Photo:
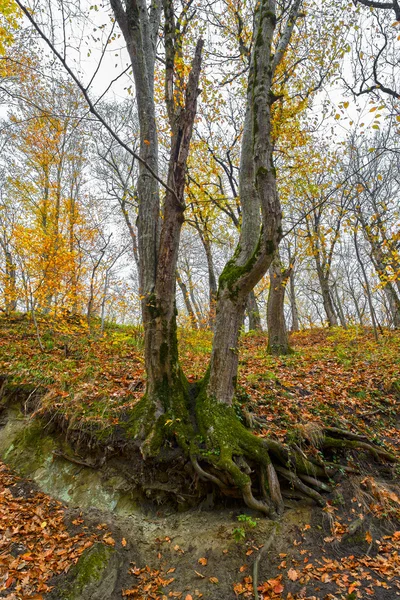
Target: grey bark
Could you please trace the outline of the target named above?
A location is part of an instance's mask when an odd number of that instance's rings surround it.
[[[290,349],[287,330],[284,313],[284,304],[286,285],[290,275],[291,269],[283,270],[279,252],[277,251],[272,262],[269,270],[270,278],[270,286],[268,298],[267,309],[268,341],[268,352],[275,355],[288,354]]]
[[[249,320],[249,329],[253,331],[262,332],[262,327],[260,314],[259,309],[254,291],[253,289],[249,294],[247,299],[247,303],[246,307]]]
[[[357,259],[361,269],[363,275],[365,287],[366,292],[368,301],[373,328],[375,340],[378,341],[377,323],[376,318],[375,311],[373,306],[372,297],[371,293],[368,279],[364,264],[360,255],[357,236],[357,231],[355,228],[353,236]]]
[[[291,329],[294,333],[300,330],[299,318],[297,305],[296,298],[295,284],[294,273],[293,267],[290,272],[289,280],[290,292],[290,304],[291,308],[292,324]]]
[[[281,208],[276,186],[276,175],[273,163],[273,147],[271,139],[271,106],[273,102],[272,86],[274,71],[278,63],[271,52],[276,23],[275,2],[271,0],[262,0],[256,4],[252,48],[248,81],[246,111],[242,142],[239,188],[243,219],[239,243],[233,257],[225,267],[220,277],[216,315],[214,341],[211,359],[208,392],[220,402],[231,404],[234,397],[238,363],[238,337],[244,314],[248,294],[269,268],[282,235],[281,222]],[[294,2],[287,28],[293,27],[301,2]]]
[[[198,324],[196,316],[191,303],[190,296],[189,292],[185,283],[182,279],[178,269],[176,272],[176,278],[184,300],[185,306],[189,316],[191,324],[195,329],[198,329]]]
[[[17,270],[11,252],[7,249],[5,249],[5,270],[6,280],[5,301],[6,313],[8,314],[16,310],[17,306],[17,293],[16,276]]]
[[[183,222],[185,173],[199,91],[198,86],[201,66],[202,40],[197,43],[191,70],[186,84],[175,77],[175,61],[180,51],[180,25],[175,20],[172,3],[167,0],[162,3],[154,0],[148,9],[145,0],[110,0],[116,18],[124,35],[131,61],[135,83],[140,131],[140,162],[137,192],[139,206],[138,215],[138,246],[140,262],[139,279],[142,298],[142,313],[145,332],[145,363],[147,375],[147,392],[154,402],[157,416],[166,410],[165,401],[158,394],[160,387],[167,385],[173,390],[179,378],[177,351],[175,296],[176,288],[176,272],[180,235]],[[143,165],[144,161],[158,175],[158,146],[154,88],[156,46],[162,9],[164,12],[164,33],[166,66],[165,91],[171,136],[171,141],[166,192],[164,200],[162,226],[160,219],[160,202],[158,184]],[[182,93],[182,103],[176,103],[174,92]]]

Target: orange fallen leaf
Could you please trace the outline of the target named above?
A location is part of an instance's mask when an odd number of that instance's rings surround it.
[[[288,577],[291,581],[295,581],[297,580],[299,576],[298,572],[294,569],[292,568],[290,568],[287,573]]]
[[[203,557],[198,559],[198,563],[202,565],[202,566],[206,566],[208,562],[207,558],[206,558]]]
[[[104,543],[111,546],[115,546],[115,540],[110,536],[104,536],[103,539]]]
[[[215,584],[219,583],[219,581],[217,577],[210,577],[209,580],[210,582]]]

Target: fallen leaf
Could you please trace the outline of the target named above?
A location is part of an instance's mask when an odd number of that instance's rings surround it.
[[[290,568],[287,573],[288,577],[291,581],[295,581],[298,579],[299,575],[297,571],[295,569],[291,568]]]
[[[206,566],[208,561],[207,558],[206,558],[203,557],[198,559],[198,563],[202,565],[202,566]]]

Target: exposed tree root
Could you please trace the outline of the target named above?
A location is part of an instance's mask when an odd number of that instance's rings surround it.
[[[306,495],[310,497],[315,500],[315,502],[321,506],[325,506],[326,503],[323,497],[314,489],[308,486],[302,482],[300,478],[290,471],[281,466],[276,467],[277,471],[283,475],[294,487]]]
[[[365,450],[372,454],[376,459],[383,458],[391,462],[396,462],[397,458],[392,454],[382,449],[365,442],[352,439],[340,439],[328,437],[325,437],[323,441],[323,448],[353,449],[360,450]]]
[[[191,457],[191,461],[194,468],[196,472],[200,477],[213,483],[222,490],[226,490],[226,487],[221,480],[217,477],[208,472],[201,468],[196,457],[192,455]]]
[[[153,425],[147,433],[145,446],[157,452],[165,441],[174,442],[190,459],[194,471],[199,478],[208,482],[228,496],[241,497],[248,507],[274,519],[284,511],[284,503],[281,485],[286,482],[295,494],[303,498],[311,499],[322,507],[326,504],[322,493],[329,493],[333,490],[326,480],[341,472],[357,472],[356,468],[331,462],[323,457],[323,450],[334,451],[360,450],[369,452],[376,460],[396,461],[396,457],[389,452],[371,444],[366,437],[334,427],[319,428],[315,435],[305,439],[304,445],[286,445],[276,440],[255,435],[239,421],[233,409],[208,397],[203,386],[199,394],[189,393],[185,402],[185,393],[179,395],[179,401],[161,416],[153,420]],[[142,414],[147,416],[147,423],[151,422],[149,411],[141,407]]]

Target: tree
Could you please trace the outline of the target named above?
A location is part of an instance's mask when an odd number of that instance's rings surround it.
[[[239,240],[233,256],[225,266],[219,278],[213,348],[208,371],[203,381],[190,388],[179,364],[175,307],[176,273],[180,235],[184,218],[185,175],[198,99],[203,40],[193,41],[188,32],[194,16],[193,2],[188,1],[177,15],[177,7],[169,0],[147,4],[145,0],[109,0],[126,43],[134,76],[140,135],[139,154],[126,144],[121,145],[140,162],[137,182],[139,273],[145,340],[146,394],[129,414],[128,433],[139,442],[143,457],[157,456],[167,439],[184,453],[198,475],[228,493],[240,492],[248,506],[271,516],[282,511],[283,505],[277,473],[321,504],[323,500],[313,487],[320,487],[316,477],[326,474],[325,467],[307,459],[299,449],[290,449],[273,439],[255,437],[237,418],[233,407],[238,369],[238,339],[248,296],[270,266],[282,236],[282,218],[274,163],[271,113],[276,99],[274,80],[291,40],[302,6],[301,0],[289,0],[278,5],[272,0],[260,0],[254,8],[251,38],[239,177],[239,195],[242,219]],[[166,182],[162,179],[155,96],[156,58],[162,12],[163,24],[165,99],[170,137]],[[81,90],[93,114],[118,138],[96,108],[84,86],[68,65],[64,55],[53,46],[53,50]],[[260,483],[262,500],[254,498],[249,460]],[[40,30],[30,12],[17,0],[28,19]],[[327,434],[321,446],[331,447],[335,444]],[[287,469],[288,464],[295,466],[296,474]],[[163,189],[163,203],[160,197],[160,184]],[[339,444],[346,448],[346,439]],[[300,480],[307,477],[308,485]]]
[[[294,265],[290,265],[286,270],[283,266],[278,249],[270,266],[270,288],[268,297],[267,312],[268,338],[268,352],[275,355],[289,354],[291,350],[289,344],[284,312],[284,301],[286,289],[286,285],[290,277]]]
[[[378,99],[387,96],[393,103],[398,114],[398,101],[400,97],[400,92],[397,85],[399,73],[398,68],[398,60],[396,60],[396,47],[398,40],[398,33],[396,29],[397,22],[400,21],[400,5],[398,0],[389,1],[371,0],[353,0],[354,4],[369,9],[366,16],[360,11],[360,24],[356,29],[356,42],[353,46],[354,59],[352,63],[354,83],[347,86],[356,97],[366,94],[374,96]],[[367,28],[373,27],[374,35],[366,42],[363,32]]]

